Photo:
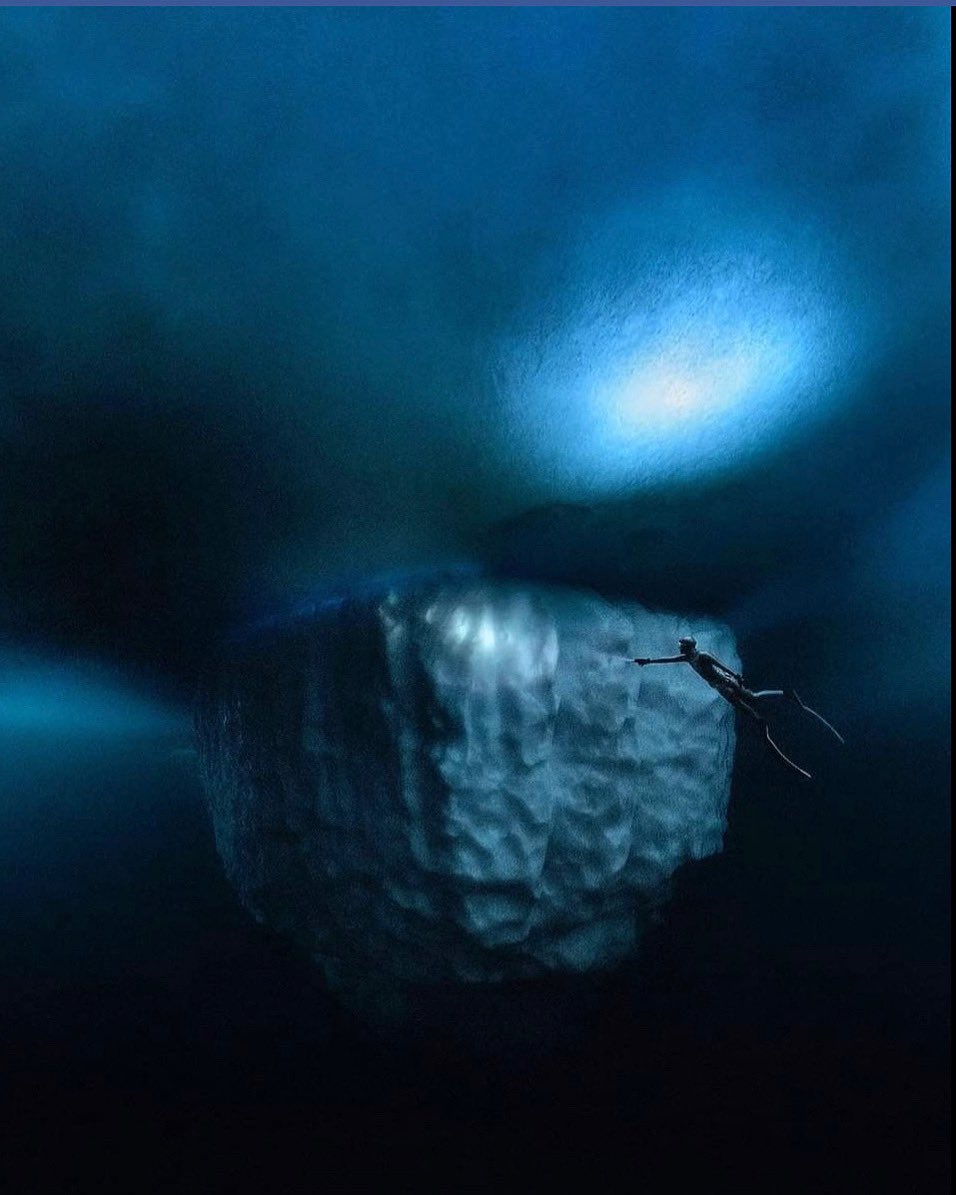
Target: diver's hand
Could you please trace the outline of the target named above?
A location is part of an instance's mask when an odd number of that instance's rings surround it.
[[[647,658],[635,658],[632,662],[640,666],[648,665],[651,661]]]

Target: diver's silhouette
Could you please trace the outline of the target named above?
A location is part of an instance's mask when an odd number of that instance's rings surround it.
[[[843,744],[843,738],[824,718],[805,704],[794,689],[753,691],[746,687],[743,677],[706,652],[699,651],[695,639],[686,636],[678,641],[681,655],[661,658],[636,658],[632,662],[639,665],[687,663],[705,681],[736,709],[745,713],[763,726],[766,742],[789,767],[809,780],[812,775],[786,756],[772,738],[767,720],[754,704],[764,699],[781,698],[791,701],[820,722]]]

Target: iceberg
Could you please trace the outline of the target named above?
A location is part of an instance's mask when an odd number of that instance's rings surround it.
[[[733,710],[687,668],[634,668],[630,657],[672,653],[678,636],[689,633],[734,667],[739,663],[730,630],[714,622],[658,612],[583,590],[470,577],[392,584],[277,621],[232,647],[201,693],[196,718],[201,768],[219,856],[240,900],[256,918],[306,946],[333,986],[497,983],[609,969],[634,953],[677,868],[720,850],[725,828],[735,741]]]

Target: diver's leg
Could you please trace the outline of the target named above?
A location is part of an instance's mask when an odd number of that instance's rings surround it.
[[[762,717],[755,707],[746,700],[743,694],[747,691],[734,688],[725,688],[721,687],[716,690],[734,709],[745,714],[759,722],[763,722]]]
[[[786,698],[796,703],[799,707],[812,716],[825,726],[843,745],[845,741],[840,733],[824,718],[818,713],[805,704],[795,690],[790,689],[785,694]]]
[[[777,755],[791,768],[807,779],[812,779],[811,774],[800,767],[793,761],[789,759],[774,741],[771,736],[769,726],[764,722],[764,728],[765,738],[767,742]]]

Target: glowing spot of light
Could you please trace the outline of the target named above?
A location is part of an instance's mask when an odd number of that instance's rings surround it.
[[[793,357],[782,344],[765,341],[746,345],[712,346],[704,350],[682,346],[675,349],[650,349],[628,368],[616,370],[612,381],[597,388],[595,404],[606,409],[617,434],[624,437],[650,433],[658,435],[677,435],[699,422],[708,422],[727,415],[738,405],[752,399],[761,387],[770,387],[779,382]]]
[[[486,616],[482,621],[477,636],[479,646],[485,650],[491,650],[495,647],[497,640],[496,632],[490,618]]]
[[[842,398],[861,337],[850,335],[853,287],[834,253],[823,255],[817,233],[754,215],[738,221],[731,206],[714,214],[709,204],[681,203],[679,198],[644,219],[633,210],[585,239],[564,284],[567,296],[558,319],[544,307],[539,334],[511,342],[504,379],[511,396],[511,439],[531,461],[544,493],[565,499],[627,491],[660,480],[677,481],[739,467],[745,460],[824,417]]]

